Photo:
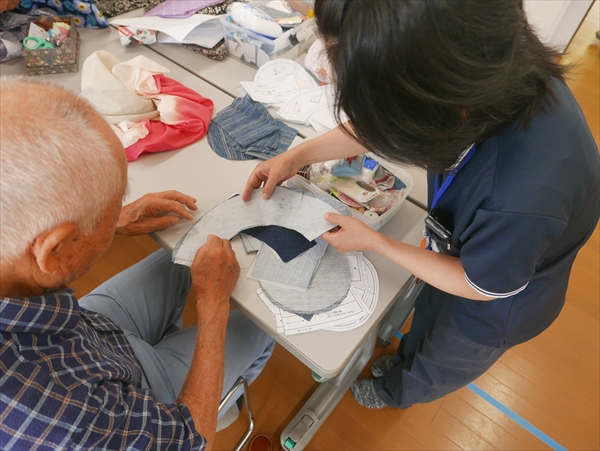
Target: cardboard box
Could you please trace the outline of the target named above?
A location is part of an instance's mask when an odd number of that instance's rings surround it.
[[[46,16],[29,19],[26,36],[29,36],[31,24],[33,23],[47,31],[50,30],[55,22],[61,22],[69,24],[71,27],[69,40],[58,47],[47,49],[29,49],[23,46],[23,55],[26,61],[27,69],[30,75],[36,75],[78,72],[78,63],[80,40],[77,29],[70,16]]]

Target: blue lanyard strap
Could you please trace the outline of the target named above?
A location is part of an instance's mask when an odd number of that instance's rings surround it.
[[[434,197],[431,206],[431,211],[436,207],[439,200],[450,185],[456,176],[458,172],[462,169],[471,158],[475,152],[477,146],[472,145],[467,153],[462,160],[458,166],[449,173],[441,187],[439,186],[441,180],[443,176],[442,174],[437,174],[435,182],[434,193]]]

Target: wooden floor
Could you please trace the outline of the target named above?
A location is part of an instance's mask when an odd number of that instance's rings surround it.
[[[599,368],[600,236],[599,229],[580,252],[573,269],[565,308],[555,323],[538,337],[509,351],[475,384],[502,404],[562,446],[570,450],[596,450],[600,449],[599,426]],[[402,411],[387,409],[372,411],[358,406],[348,392],[308,446],[307,450],[446,450],[455,449],[476,450],[499,449],[531,450],[551,448],[527,429],[467,387],[430,404],[418,405]],[[256,419],[256,432],[266,433],[274,439],[278,451],[278,439],[283,428],[316,387],[309,370],[283,348],[278,346],[263,373],[251,387],[253,409]],[[572,43],[564,60],[578,63],[569,83],[584,111],[597,143],[600,142],[600,55],[595,33],[599,28],[599,5],[597,1]],[[73,284],[81,297],[103,281],[141,259],[160,246],[148,237],[125,238],[117,237],[109,251],[87,275]],[[246,427],[245,420],[240,418],[230,427],[217,434],[215,450],[231,450]],[[375,356],[393,352],[398,343],[395,339],[389,348],[377,347]],[[188,326],[194,319],[191,307],[185,319]]]

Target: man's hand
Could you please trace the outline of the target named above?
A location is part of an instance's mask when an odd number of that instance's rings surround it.
[[[0,0],[0,13],[5,12],[3,11],[8,11],[12,10],[18,6],[20,2],[20,0]]]
[[[227,323],[229,315],[229,300],[239,276],[240,268],[229,241],[209,234],[206,243],[197,251],[191,269],[192,280],[197,299],[198,321],[198,332],[191,365],[178,398],[178,402],[184,402],[191,412],[196,428],[207,440],[207,450],[212,449],[217,423],[217,413],[223,388],[225,342]]]
[[[122,235],[132,236],[145,234],[166,229],[176,224],[180,221],[181,217],[187,220],[194,219],[187,209],[193,210],[197,210],[196,199],[174,190],[156,193],[150,193],[131,203],[124,206],[118,219],[116,233]],[[179,216],[171,215],[173,213]]]
[[[191,267],[192,280],[197,299],[197,307],[199,324],[213,321],[215,313],[224,313],[226,318],[229,312],[229,299],[236,285],[240,272],[240,268],[230,242],[213,235],[209,235],[205,244],[198,249]]]
[[[327,213],[324,217],[327,222],[338,225],[338,227],[332,231],[324,233],[321,238],[333,246],[341,253],[359,251],[364,251],[373,250],[375,238],[379,233],[361,221],[350,217],[332,213]]]

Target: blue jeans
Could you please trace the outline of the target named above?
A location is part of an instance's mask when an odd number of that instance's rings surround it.
[[[191,286],[189,267],[172,264],[170,253],[160,250],[112,278],[78,301],[82,307],[108,316],[122,328],[142,368],[142,386],[152,390],[157,402],[174,403],[181,389],[192,360],[197,332],[197,326],[180,329],[182,314]],[[241,374],[250,384],[259,375],[273,352],[274,340],[240,312],[234,309],[230,314],[227,329],[225,359],[225,374],[222,397],[228,392]],[[234,396],[231,401],[220,413],[220,418],[239,397]]]
[[[415,311],[410,330],[402,339],[399,347],[391,362],[393,366],[382,378],[375,380],[374,387],[379,397],[389,406],[403,409],[417,403],[427,403],[442,397],[467,385],[481,375],[495,363],[508,348],[506,345],[496,348],[474,342],[465,336],[457,326],[447,306],[433,300],[429,294],[432,287],[426,285],[415,304]]]

